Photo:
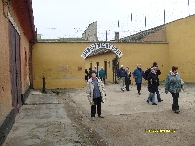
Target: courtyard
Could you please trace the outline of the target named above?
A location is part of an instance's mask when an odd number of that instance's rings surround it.
[[[157,105],[148,104],[146,101],[148,94],[146,83],[142,85],[141,95],[137,95],[136,86],[134,85],[130,85],[130,91],[122,92],[118,84],[107,83],[105,86],[107,96],[106,102],[102,104],[102,115],[105,118],[95,118],[95,121],[91,121],[90,114],[90,106],[85,92],[85,88],[69,89],[58,89],[49,91],[46,95],[41,94],[35,95],[31,94],[27,101],[27,105],[22,106],[21,112],[18,116],[15,124],[7,138],[3,146],[19,145],[85,145],[94,145],[125,146],[139,145],[150,146],[165,146],[163,145],[172,146],[184,146],[182,145],[190,146],[195,145],[194,139],[195,135],[194,121],[195,117],[194,113],[195,109],[194,102],[195,104],[195,84],[185,84],[185,92],[181,92],[179,99],[180,113],[176,114],[171,110],[172,100],[171,94],[165,94],[163,85],[159,86],[162,100],[162,102],[157,102]],[[55,105],[55,112],[52,114],[57,116],[53,116],[53,119],[46,116],[39,116],[35,121],[29,119],[33,117],[33,112],[31,113],[31,117],[26,117],[23,112],[27,112],[28,106],[33,106],[30,108],[34,108],[39,105],[42,105],[37,109],[38,113],[44,112],[46,115],[51,114],[50,110],[44,110],[46,105],[48,109]],[[150,129],[161,129],[161,132],[145,132]],[[30,120],[31,125],[39,120],[39,126],[29,127]],[[33,130],[40,128],[40,123],[46,130],[40,129],[32,134]],[[162,132],[163,129],[177,130],[174,132]],[[26,124],[21,125],[21,120],[27,118]],[[59,126],[64,123],[68,127],[66,128]],[[25,134],[21,132],[21,129],[25,130]],[[34,138],[36,141],[32,142]]]

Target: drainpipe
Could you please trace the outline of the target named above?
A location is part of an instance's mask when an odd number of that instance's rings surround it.
[[[43,76],[42,80],[43,78],[43,86],[42,93],[44,94],[48,93],[46,92],[45,83],[46,85],[45,81],[45,77]]]

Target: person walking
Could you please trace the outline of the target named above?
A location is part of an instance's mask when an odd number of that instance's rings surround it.
[[[184,83],[181,79],[180,75],[178,73],[178,67],[174,66],[173,66],[171,71],[168,74],[166,78],[165,85],[165,92],[167,95],[169,91],[172,95],[173,99],[172,110],[176,113],[178,114],[180,112],[179,107],[178,100],[179,96],[179,92],[180,94],[181,90],[185,90],[183,88],[183,83]]]
[[[91,66],[89,69],[88,75],[88,79],[91,78],[92,70]]]
[[[155,67],[157,78],[157,85],[158,85],[156,89],[156,93],[158,102],[159,102],[163,101],[160,96],[159,87],[160,83],[159,85],[159,77],[158,77],[161,73],[161,72],[156,62],[154,62],[152,67],[151,68]]]
[[[121,89],[124,93],[125,87],[124,88],[125,85],[125,77],[126,73],[124,67],[123,69],[123,65],[120,66],[122,67],[118,70],[118,74],[117,74],[119,82],[120,82]]]
[[[130,91],[129,88],[129,86],[131,82],[130,83],[131,79],[130,81],[131,73],[132,72],[130,72],[128,67],[126,67],[126,68],[125,72],[126,70],[125,80],[126,90],[129,91]]]
[[[156,72],[156,70],[154,66],[152,69],[151,67],[151,71],[148,76],[148,86],[149,96],[147,100],[148,104],[150,100],[151,102],[152,100],[152,105],[157,105],[155,101],[155,95],[156,89],[158,85],[157,77]]]
[[[106,92],[105,91],[104,85],[101,80],[96,77],[97,72],[94,70],[93,69],[91,76],[92,77],[88,80],[86,90],[87,96],[91,106],[91,118],[94,122],[95,118],[96,110],[96,105],[97,107],[97,113],[99,118],[103,118],[105,117],[101,116],[101,103],[104,103],[105,101]]]
[[[104,69],[103,68],[102,66],[101,69],[99,72],[99,76],[102,82],[104,82],[105,85],[106,83],[105,82],[105,78],[106,74]]]
[[[95,65],[93,70],[97,71],[96,72],[96,77],[98,77],[98,71],[96,66]]]
[[[85,69],[85,81],[87,82],[89,77],[89,73],[87,69]]]
[[[137,90],[139,95],[141,94],[140,91],[141,91],[142,77],[144,77],[144,72],[141,68],[141,64],[137,64],[137,68],[132,72],[134,73],[132,73],[135,80],[137,86]]]

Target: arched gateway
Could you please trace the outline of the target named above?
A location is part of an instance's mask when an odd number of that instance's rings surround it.
[[[118,57],[119,58],[121,58],[123,54],[122,53],[118,48],[113,45],[109,43],[101,42],[97,42],[99,43],[94,43],[92,44],[84,50],[81,56],[82,57],[85,59],[87,57],[94,51],[98,49],[108,49],[114,52]]]

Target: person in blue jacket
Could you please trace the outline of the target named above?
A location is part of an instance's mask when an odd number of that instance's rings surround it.
[[[141,68],[141,64],[137,64],[137,68],[134,70],[132,74],[133,74],[133,79],[134,77],[137,86],[137,90],[139,95],[141,94],[140,91],[141,91],[142,77],[144,77],[144,72]]]
[[[123,69],[123,65],[120,66],[122,67],[118,70],[118,74],[117,74],[119,82],[120,82],[121,89],[124,93],[125,87],[125,80],[126,72],[124,68]]]
[[[99,76],[102,82],[104,82],[104,84],[106,84],[105,81],[106,72],[105,71],[103,68],[103,66],[99,72]]]

